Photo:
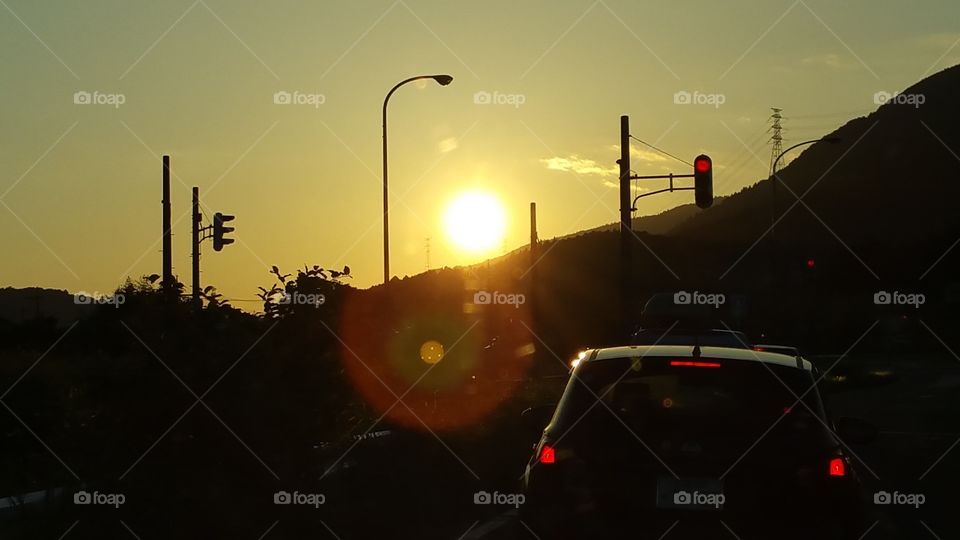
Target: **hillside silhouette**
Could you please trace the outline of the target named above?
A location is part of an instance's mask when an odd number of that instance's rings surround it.
[[[816,143],[780,171],[779,176],[788,189],[778,189],[778,215],[797,201],[790,191],[799,196],[810,190],[804,200],[813,212],[799,205],[777,224],[776,231],[788,243],[806,245],[826,244],[833,235],[825,229],[828,225],[841,239],[852,244],[879,244],[892,248],[903,248],[930,237],[932,230],[949,235],[956,231],[958,216],[954,208],[960,188],[956,150],[960,144],[960,128],[957,124],[960,108],[955,96],[960,86],[960,65],[938,73],[904,90],[902,94],[923,94],[927,100],[919,107],[887,103],[866,117],[853,119],[829,135],[841,138],[838,144]],[[763,233],[770,225],[770,180],[764,180],[732,196],[725,204],[700,213],[678,227],[676,234],[681,237],[695,236],[720,242],[740,243]],[[882,267],[885,262],[880,258],[866,262]]]
[[[652,234],[669,234],[682,225],[702,210],[692,203],[680,205],[656,214],[631,218],[634,231],[642,231]],[[565,238],[591,232],[607,232],[619,230],[619,221],[561,237]],[[724,202],[725,197],[716,197],[712,203],[716,206]]]

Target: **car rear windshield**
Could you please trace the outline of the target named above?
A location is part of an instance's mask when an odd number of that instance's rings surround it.
[[[699,436],[714,436],[718,438],[755,437],[769,429],[782,440],[813,437],[818,446],[830,443],[823,421],[823,410],[810,372],[792,367],[751,361],[699,358],[656,358],[647,357],[597,360],[585,363],[575,371],[561,400],[551,429],[563,433],[579,423],[587,431],[602,424],[622,432],[625,425],[646,437],[665,439],[695,433]],[[619,417],[616,422],[604,421],[612,413]]]
[[[707,331],[699,332],[682,330],[666,332],[660,329],[643,329],[633,333],[632,340],[633,345],[688,345],[695,342],[703,346],[715,346],[748,349],[752,347],[744,334],[729,332]]]

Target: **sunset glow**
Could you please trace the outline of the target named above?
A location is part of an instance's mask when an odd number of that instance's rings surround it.
[[[473,254],[487,253],[502,244],[506,229],[506,218],[502,204],[494,195],[480,191],[473,191],[460,194],[447,206],[444,218],[444,227],[449,240],[460,250]]]

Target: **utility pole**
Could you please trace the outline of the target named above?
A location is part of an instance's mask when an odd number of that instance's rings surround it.
[[[175,290],[174,285],[174,279],[172,271],[172,242],[171,219],[170,182],[170,157],[167,155],[162,155],[162,162],[163,169],[162,176],[162,218],[162,279],[161,286],[163,290],[165,299],[169,303]]]
[[[531,271],[536,264],[537,249],[538,243],[537,226],[536,203],[531,201],[530,206],[530,260],[529,267]]]
[[[430,254],[430,242],[431,238],[428,236],[425,240],[425,246],[426,266],[425,271],[429,271],[431,267]]]
[[[770,118],[772,123],[771,128],[773,132],[770,141],[772,145],[770,164],[769,176],[772,182],[771,195],[771,237],[773,234],[772,228],[776,219],[776,187],[778,179],[774,177],[776,164],[782,152],[782,127],[781,123],[782,117],[781,113],[783,109],[779,108],[770,108],[773,112]]]
[[[630,274],[632,263],[631,243],[632,228],[631,217],[632,202],[630,198],[631,179],[629,117],[623,114],[620,119],[620,142],[621,156],[618,161],[619,167],[620,223],[620,307],[621,323],[625,332],[630,332],[629,314],[632,301],[632,290]]]
[[[201,309],[202,305],[200,297],[200,226],[202,218],[200,210],[198,187],[194,186],[192,189],[192,301],[195,309]]]
[[[693,174],[632,175],[630,164],[630,147],[629,116],[621,116],[620,131],[621,158],[617,162],[619,166],[620,181],[619,186],[620,206],[620,310],[622,329],[628,335],[632,330],[635,296],[635,289],[632,279],[632,247],[633,243],[632,216],[637,200],[660,193],[691,190],[695,192],[695,202],[697,206],[704,209],[710,207],[713,201],[713,167],[711,158],[703,153],[694,158]],[[631,199],[631,184],[632,180],[669,180],[669,187],[641,194]],[[677,187],[674,183],[674,179],[694,178],[694,187]]]
[[[538,314],[538,300],[537,293],[539,281],[537,268],[539,252],[539,243],[537,229],[536,202],[530,202],[530,236],[528,276],[527,288],[528,304],[528,315],[529,325],[533,332],[537,332]]]
[[[771,152],[769,176],[771,183],[770,222],[769,240],[770,246],[770,272],[773,288],[777,286],[778,266],[778,253],[775,228],[777,217],[776,200],[778,179],[776,175],[776,166],[782,152],[782,127],[781,123],[782,117],[780,108],[770,108],[773,112],[771,116],[771,129],[773,133],[770,140],[772,148]]]

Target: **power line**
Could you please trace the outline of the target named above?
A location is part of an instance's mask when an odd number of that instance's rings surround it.
[[[660,149],[655,146],[644,141],[632,135],[630,135],[631,138],[649,147],[654,150],[670,157],[688,165],[693,168],[693,164],[665,151]]]
[[[830,113],[799,115],[787,117],[783,118],[788,120],[805,119],[814,119],[838,117],[849,117],[855,115],[860,115],[871,112],[875,109],[861,109],[846,111],[842,111]]]

